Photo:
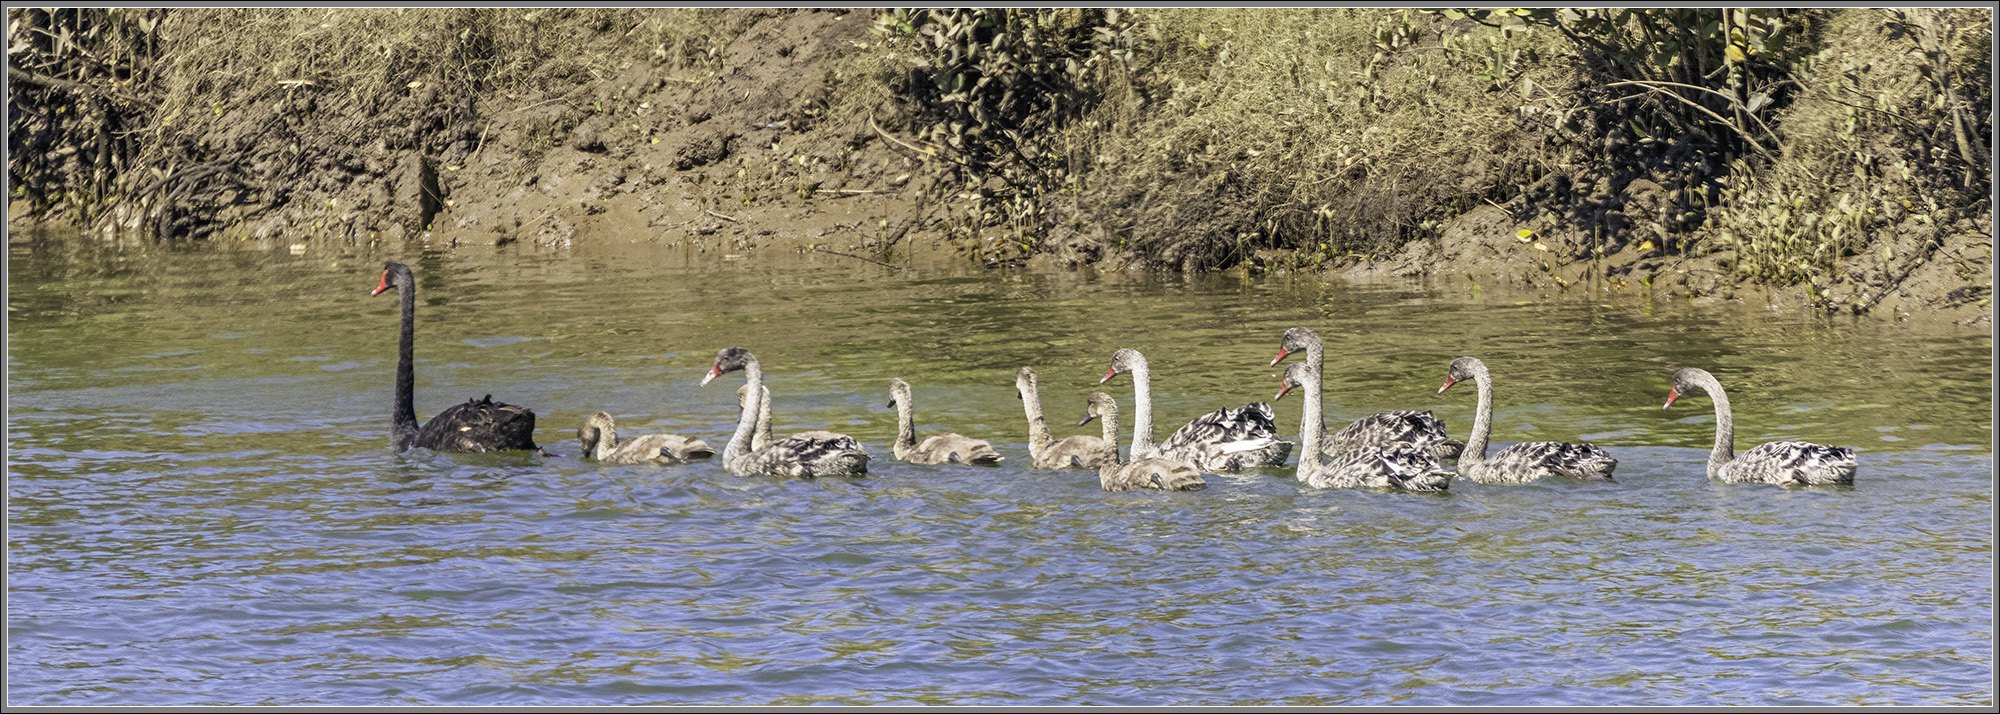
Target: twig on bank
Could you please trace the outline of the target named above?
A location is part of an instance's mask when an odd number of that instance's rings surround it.
[[[662,230],[663,233],[681,229],[693,223],[696,219],[690,219],[688,220],[673,224]],[[648,222],[648,227],[657,227],[663,224],[659,218]]]
[[[869,125],[879,136],[912,152],[929,156],[937,156],[937,151],[918,147],[887,134],[875,121],[875,117],[871,114],[868,121]]]
[[[467,159],[465,163],[469,165],[478,157],[483,150],[484,145],[491,127],[491,122],[483,124],[479,139],[474,151]]]
[[[140,102],[137,98],[126,94],[87,83],[68,80],[33,73],[10,66],[6,69],[8,76],[12,79],[55,89],[63,90],[93,98],[112,98],[129,104]]]
[[[509,114],[524,112],[535,108],[560,102],[568,102],[567,98],[563,97],[554,98],[521,107],[508,111]]]
[[[899,266],[868,258],[829,250],[815,246],[811,246],[811,250],[822,253],[859,260],[890,268],[897,270],[906,270],[906,266]]]
[[[713,210],[704,209],[704,212],[711,216],[734,223],[740,222],[740,220],[729,216],[714,212]]]
[[[524,224],[518,224],[524,226],[528,226],[539,225],[543,221],[551,217],[557,212],[558,208],[551,208]]]

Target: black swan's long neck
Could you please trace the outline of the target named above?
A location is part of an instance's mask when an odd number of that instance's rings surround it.
[[[749,359],[743,370],[745,372],[749,398],[742,400],[738,426],[724,450],[725,465],[751,453],[752,437],[756,430],[762,409],[760,396],[764,388],[762,382],[761,369],[754,357]]]
[[[586,454],[596,459],[601,460],[607,459],[617,446],[617,438],[613,427],[593,423],[585,426],[585,437],[581,440],[585,447]]]
[[[757,412],[756,431],[751,441],[750,447],[752,452],[760,450],[767,446],[772,440],[771,397],[768,389],[760,386],[757,390]]]
[[[1714,441],[1707,466],[1708,474],[1713,477],[1721,468],[1734,460],[1733,449],[1733,420],[1731,407],[1725,392],[1720,383],[1711,376],[1704,374],[1703,379],[1696,383],[1709,394],[1714,405],[1716,425]]]
[[[1110,484],[1125,464],[1135,462],[1142,458],[1135,449],[1129,458],[1121,459],[1119,455],[1119,418],[1116,402],[1106,398],[1105,404],[1099,407],[1095,417],[1101,422],[1102,438],[1111,445],[1111,459],[1099,465],[1100,484]]]
[[[1465,465],[1477,464],[1485,461],[1491,429],[1493,391],[1488,373],[1482,364],[1475,369],[1473,376],[1477,393],[1477,406],[1471,435],[1463,448],[1459,457],[1462,471]]]
[[[392,442],[397,450],[407,449],[415,442],[419,429],[413,406],[414,372],[413,366],[415,286],[406,278],[398,281],[401,316],[399,351],[392,411]]]
[[[755,411],[757,416],[756,427],[749,445],[749,452],[754,453],[766,447],[771,441],[770,405],[768,389],[759,389],[754,398],[747,382],[737,392],[740,409]]]

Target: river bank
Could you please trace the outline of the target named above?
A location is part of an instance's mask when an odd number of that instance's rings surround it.
[[[1093,270],[1281,271],[1352,282],[1451,286],[1532,296],[1580,291],[1626,292],[1990,329],[1991,220],[1931,220],[1919,209],[1823,259],[1803,279],[1775,281],[1743,266],[1765,258],[1750,246],[1680,238],[1687,190],[1656,169],[1651,180],[1605,169],[1551,169],[1537,178],[1469,165],[1472,207],[1416,215],[1427,226],[1400,239],[1343,248],[1278,230],[1250,231],[1207,219],[1239,211],[1240,194],[1199,190],[1207,179],[1162,174],[1153,189],[1178,217],[1151,228],[1132,226],[1133,215],[1091,208],[1115,177],[1039,199],[1048,228],[1031,234],[1003,220],[971,221],[969,208],[995,195],[937,167],[950,153],[910,132],[913,111],[888,92],[879,55],[897,40],[872,12],[736,10],[701,14],[549,12],[532,23],[576,38],[573,51],[519,70],[516,80],[472,86],[448,64],[402,73],[360,92],[300,67],[277,83],[206,86],[208,94],[175,100],[214,109],[204,146],[223,157],[176,169],[154,182],[156,193],[101,209],[85,227],[108,235],[186,237],[267,247],[412,241],[464,251],[519,243],[553,251],[591,243],[634,242],[734,255],[804,251],[896,264],[947,262]],[[261,15],[242,21],[273,36],[336,32],[347,23],[378,23],[384,47],[428,38],[385,14],[328,13],[301,21],[295,13]],[[10,229],[75,218],[17,191],[9,211]],[[461,46],[511,27],[453,13],[434,32],[457,32]],[[1209,236],[1204,250],[1151,240],[1149,230]],[[185,37],[187,16],[169,13],[158,20],[163,37]],[[1118,163],[1127,147],[1102,147],[1082,164]],[[1493,186],[1532,179],[1530,188],[1495,195]],[[257,56],[258,47],[238,47],[233,62]],[[232,183],[196,183],[203,169]]]

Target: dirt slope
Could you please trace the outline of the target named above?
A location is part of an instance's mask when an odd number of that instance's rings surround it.
[[[664,62],[631,61],[587,72],[550,64],[537,79],[541,91],[456,94],[442,80],[421,81],[367,106],[315,98],[297,85],[215,111],[222,126],[213,143],[241,151],[232,168],[252,190],[205,220],[222,228],[215,239],[273,248],[318,242],[354,244],[409,240],[451,249],[522,242],[555,250],[637,244],[682,247],[695,253],[830,252],[865,261],[964,263],[942,235],[917,153],[867,115],[826,110],[840,86],[840,59],[875,42],[869,11],[829,10],[732,10],[725,14],[729,39],[708,69],[669,70]],[[1593,244],[1554,218],[1536,213],[1523,197],[1503,206],[1481,206],[1445,223],[1439,240],[1414,242],[1391,253],[1323,270],[1327,277],[1357,281],[1462,281],[1528,293],[1577,290],[1643,291],[1708,300],[1741,299],[1801,309],[1812,292],[1838,309],[1941,324],[1990,326],[1991,224],[1905,228],[1880,250],[1847,257],[1838,283],[1768,289],[1737,280],[1727,250],[1695,258],[1661,253],[1636,229]],[[1601,203],[1640,222],[1658,188],[1635,180]],[[574,34],[583,43],[617,42],[620,34],[584,25],[598,21],[579,14]],[[1081,269],[1125,269],[1125,257],[1110,255]],[[1071,256],[1037,256],[1033,267],[1071,266]],[[9,215],[15,229],[32,222],[18,201]]]

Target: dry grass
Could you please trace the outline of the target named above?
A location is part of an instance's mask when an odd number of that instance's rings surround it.
[[[9,164],[17,183],[34,183],[35,211],[70,211],[93,221],[93,207],[115,204],[118,227],[151,229],[158,235],[202,236],[216,231],[219,209],[233,205],[284,206],[295,191],[331,190],[354,174],[383,175],[383,153],[412,150],[448,162],[464,158],[485,138],[480,128],[497,111],[508,111],[592,84],[613,80],[635,62],[662,72],[704,73],[720,67],[722,49],[741,32],[740,18],[718,10],[458,9],[185,9],[142,16],[122,11],[83,11],[78,16],[10,12],[10,18],[83,27],[85,42],[56,42],[30,58],[39,71],[84,90],[43,81],[11,96],[35,117],[13,127],[17,147],[43,155],[89,158],[120,169],[116,182],[92,181],[78,161]],[[107,84],[126,101],[92,103],[93,116],[71,119],[68,103]],[[145,32],[129,30],[144,19]]]
[[[1441,22],[1416,12],[1319,9],[1248,12],[1236,10],[1160,10],[1141,14],[1147,32],[1132,80],[1075,130],[1085,177],[1073,203],[1078,214],[1103,217],[1112,245],[1164,265],[1206,267],[1234,264],[1259,248],[1294,248],[1305,261],[1379,252],[1413,239],[1432,237],[1441,221],[1488,200],[1505,200],[1547,160],[1541,138],[1521,133],[1513,113],[1519,97],[1487,91],[1473,70],[1483,59],[1475,53],[1439,44]]]
[[[1666,96],[1613,88],[1623,77],[1592,70],[1564,36],[1544,24],[1512,32],[1432,13],[1401,10],[1159,10],[1140,11],[1137,55],[1088,89],[1099,94],[1094,109],[1045,141],[1066,159],[1066,179],[1042,196],[1044,223],[1001,226],[1010,245],[1128,256],[1167,267],[1212,268],[1235,264],[1262,248],[1285,248],[1302,264],[1389,251],[1411,240],[1436,239],[1443,223],[1484,203],[1511,204],[1517,216],[1555,215],[1564,229],[1621,244],[1657,236],[1674,249],[1736,249],[1746,275],[1782,283],[1827,271],[1836,259],[1904,221],[1962,222],[1988,210],[1984,149],[1989,146],[1990,12],[1802,11],[1797,42],[1813,46],[1782,55],[1798,88],[1758,120],[1773,126],[1783,151],[1735,156],[1730,141],[1744,128],[1707,122]],[[1670,196],[1657,215],[1625,215],[1623,192],[1641,178]],[[1917,54],[1927,31],[1939,50]]]
[[[643,11],[600,9],[459,9],[189,10],[174,13],[167,32],[198,38],[172,57],[161,91],[164,111],[195,123],[203,105],[243,103],[244,95],[303,94],[370,116],[413,94],[449,103],[491,91],[520,96],[573,87],[578,82],[613,78],[621,62],[645,57],[672,69],[717,65],[720,49],[730,38],[717,11]],[[595,31],[580,38],[575,34],[578,26]]]

